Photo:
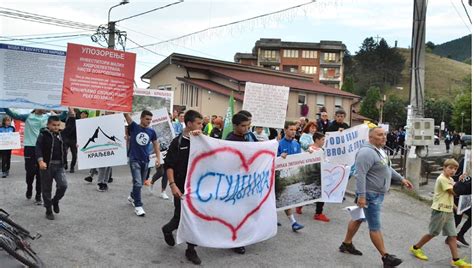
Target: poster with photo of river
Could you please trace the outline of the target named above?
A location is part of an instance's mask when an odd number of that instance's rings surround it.
[[[281,210],[313,203],[317,201],[321,198],[321,166],[322,150],[321,152],[309,153],[305,153],[294,155],[288,155],[286,159],[278,158],[276,162],[275,183],[276,202],[277,210]]]

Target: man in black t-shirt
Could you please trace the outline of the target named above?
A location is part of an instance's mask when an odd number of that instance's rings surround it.
[[[178,229],[181,211],[181,198],[184,192],[185,181],[187,172],[187,168],[189,159],[190,145],[189,135],[197,135],[201,134],[203,117],[198,111],[190,110],[184,114],[184,122],[186,126],[181,134],[174,138],[170,145],[165,160],[164,158],[165,165],[164,166],[167,173],[169,185],[174,198],[174,214],[172,219],[167,224],[162,227],[165,241],[169,246],[175,246],[175,241],[172,232]],[[188,243],[188,247],[185,254],[186,258],[194,264],[199,265],[201,261],[195,249],[196,245]]]
[[[331,122],[330,126],[328,127],[327,132],[340,131],[350,128],[348,124],[344,122],[345,116],[346,118],[346,113],[344,110],[340,109],[335,112],[335,120]]]

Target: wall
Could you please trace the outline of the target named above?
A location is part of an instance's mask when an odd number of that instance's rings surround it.
[[[211,91],[210,93],[205,89],[200,89],[201,95],[201,107],[199,107],[199,111],[204,115],[219,115],[224,117],[228,107],[229,101],[229,96],[227,96],[217,93]],[[242,109],[242,102],[235,100],[234,105],[234,111],[237,112]]]
[[[174,104],[180,104],[179,99],[180,101],[180,86],[181,82],[176,79],[176,77],[183,77],[187,74],[184,68],[179,68],[173,64],[167,66],[164,68],[150,79],[150,88],[156,88],[160,85],[168,84],[172,86],[172,89],[174,93]]]

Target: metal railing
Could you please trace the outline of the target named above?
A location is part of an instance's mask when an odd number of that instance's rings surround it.
[[[382,148],[388,152],[387,155],[392,163],[393,161],[393,159],[398,155],[398,151],[400,151],[400,161],[401,171],[401,175],[404,176],[406,175],[406,169],[405,171],[406,163],[406,156],[408,148],[408,146],[404,145],[405,146],[398,145],[394,148],[392,149],[386,145]]]

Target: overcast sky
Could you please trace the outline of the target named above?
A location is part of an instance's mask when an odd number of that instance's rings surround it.
[[[236,52],[250,52],[256,40],[260,38],[280,38],[285,41],[319,42],[321,40],[335,40],[342,41],[352,53],[356,52],[364,38],[371,36],[379,36],[385,38],[391,47],[398,40],[398,47],[409,47],[411,42],[413,7],[413,0],[347,0],[343,1],[321,0],[297,9],[276,15],[246,22],[196,35],[176,41],[149,47],[154,53],[141,49],[131,49],[137,46],[128,40],[126,47],[132,52],[137,53],[136,77],[139,87],[145,87],[139,77],[170,54],[175,52],[223,60],[232,61]],[[254,0],[250,1],[232,0],[185,0],[184,2],[141,16],[120,22],[118,28],[127,32],[129,38],[142,45],[155,43],[206,28],[279,10],[310,1],[292,0]],[[0,7],[13,9],[95,25],[107,24],[107,10],[121,0],[92,1],[44,0],[27,1],[19,0],[0,0]],[[470,34],[471,26],[460,0],[430,0],[428,4],[426,40],[438,44]],[[15,38],[30,38],[40,34],[46,36],[68,35],[78,33],[91,35],[93,32],[36,23],[0,16],[0,36]],[[10,41],[0,38],[0,43],[7,43],[61,50],[66,50],[67,42],[98,46],[89,36],[40,40],[30,40],[41,44],[24,41]],[[111,13],[111,20],[116,20],[175,2],[176,0],[167,1],[131,0],[129,4],[114,8]],[[470,15],[470,6],[464,1]]]

